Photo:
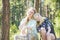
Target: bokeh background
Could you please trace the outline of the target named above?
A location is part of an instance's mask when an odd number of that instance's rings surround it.
[[[20,23],[21,20],[23,20],[21,19],[25,17],[26,10],[30,7],[35,7],[36,11],[40,13],[41,15],[49,18],[52,23],[54,27],[55,33],[57,38],[60,38],[60,0],[9,0],[10,6],[9,5],[10,9],[10,22],[9,20],[10,24],[9,34],[10,32],[9,37],[10,40],[14,40],[14,35],[21,33],[20,32],[19,28],[18,27]],[[2,18],[3,14],[3,4],[2,0],[0,0],[0,40],[3,34],[2,33],[2,25],[4,25],[2,22],[3,18],[2,20],[3,16]],[[8,0],[6,0],[6,1],[7,1]],[[6,28],[7,30],[7,27]]]

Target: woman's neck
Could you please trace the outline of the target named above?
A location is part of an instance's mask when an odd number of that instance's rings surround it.
[[[30,21],[32,18],[29,18]]]
[[[34,18],[32,17],[27,18],[30,20]]]

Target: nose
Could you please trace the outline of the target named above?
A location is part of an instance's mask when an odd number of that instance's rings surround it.
[[[30,13],[34,13],[34,11],[30,11]]]

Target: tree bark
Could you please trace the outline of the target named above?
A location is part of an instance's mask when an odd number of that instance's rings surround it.
[[[50,13],[49,5],[45,5],[44,7],[45,11],[44,9],[45,13],[45,17],[48,17],[50,20],[50,16],[49,11]]]
[[[3,9],[2,20],[2,36],[1,40],[9,40],[9,35],[10,23],[10,5],[9,0],[2,0],[3,5]]]
[[[36,10],[36,12],[39,12],[39,0],[34,0],[34,6]]]

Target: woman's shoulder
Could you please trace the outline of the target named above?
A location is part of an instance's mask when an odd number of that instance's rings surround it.
[[[37,21],[33,19],[31,21],[34,23],[38,22]]]
[[[26,22],[26,18],[22,18],[24,19],[21,19],[20,23],[24,23],[25,20]]]
[[[25,21],[26,19],[27,18],[22,18],[21,22],[22,21]]]

